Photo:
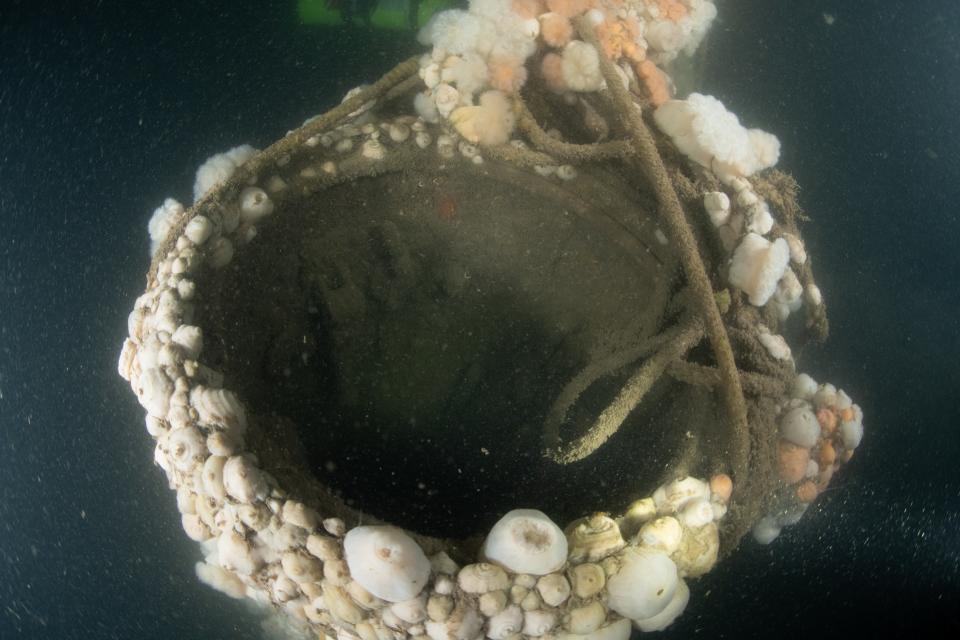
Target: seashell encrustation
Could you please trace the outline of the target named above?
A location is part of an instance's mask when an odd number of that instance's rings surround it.
[[[597,513],[575,521],[568,526],[567,535],[569,546],[569,557],[572,562],[595,562],[620,551],[626,544],[615,521],[603,513]]]

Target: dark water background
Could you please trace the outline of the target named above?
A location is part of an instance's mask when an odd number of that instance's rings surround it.
[[[210,154],[244,142],[262,147],[415,50],[409,37],[300,27],[292,2],[172,2],[24,3],[0,3],[0,638],[256,638],[257,620],[241,605],[200,586],[192,573],[197,551],[180,530],[174,502],[160,471],[154,468],[141,410],[115,371],[130,303],[142,288],[147,259],[146,221],[165,195],[188,201],[195,168]],[[794,173],[803,187],[802,202],[814,220],[804,231],[831,314],[833,333],[827,347],[803,353],[800,365],[818,379],[838,382],[865,408],[868,432],[857,457],[803,521],[767,548],[746,542],[736,556],[693,585],[689,609],[664,637],[959,637],[960,624],[960,413],[958,409],[960,276],[960,5],[954,2],[744,0],[721,3],[701,90],[718,96],[749,125],[775,131],[784,145],[780,166]]]

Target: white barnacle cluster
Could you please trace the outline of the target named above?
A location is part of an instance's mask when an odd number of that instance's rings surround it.
[[[250,183],[240,189],[233,201],[209,216],[196,215],[186,222],[178,218],[186,213],[178,203],[169,199],[162,208],[176,216],[163,225],[151,224],[152,235],[164,254],[156,257],[156,271],[146,292],[138,298],[128,319],[128,333],[118,363],[119,374],[128,381],[147,414],[146,428],[155,441],[154,459],[175,491],[183,528],[190,538],[203,544],[206,560],[196,568],[200,579],[235,597],[271,598],[263,576],[270,575],[274,595],[283,600],[291,591],[289,581],[310,574],[310,563],[294,552],[318,526],[317,516],[300,503],[286,499],[271,476],[259,468],[256,455],[244,449],[248,416],[238,395],[223,387],[223,376],[201,363],[205,332],[193,323],[196,280],[202,269],[222,269],[233,259],[236,248],[253,238],[256,225],[273,213],[275,203],[265,189]],[[247,148],[239,148],[207,161],[197,174],[198,196],[230,176],[249,154]],[[175,229],[181,229],[178,237],[166,237]],[[269,189],[278,192],[275,180]]]
[[[305,141],[308,160],[282,157],[275,163],[278,174],[237,186],[228,202],[193,213],[171,204],[175,214],[160,245],[149,287],[136,301],[117,367],[146,411],[146,427],[155,440],[154,459],[173,488],[185,535],[200,544],[205,558],[195,566],[198,579],[228,595],[271,604],[301,625],[362,640],[407,639],[455,640],[563,637],[568,640],[598,637],[625,640],[632,628],[663,628],[682,611],[688,593],[682,580],[708,571],[717,556],[716,520],[722,517],[729,494],[711,492],[707,483],[690,478],[664,486],[650,498],[649,527],[635,507],[627,520],[635,527],[627,541],[618,522],[600,513],[574,522],[564,532],[539,510],[519,509],[506,514],[489,531],[477,562],[460,567],[443,552],[428,557],[413,536],[394,526],[347,526],[342,519],[316,511],[299,497],[288,495],[246,445],[251,419],[240,396],[224,387],[224,375],[203,364],[205,331],[194,322],[196,290],[205,270],[224,269],[256,234],[251,231],[277,214],[274,199],[292,186],[332,178],[355,163],[381,162],[371,140],[393,150],[407,143],[414,152],[436,143],[438,153],[458,154],[472,163],[477,150],[410,117],[377,122],[370,109],[316,139]],[[669,583],[669,598],[640,603],[635,581],[649,583],[647,562]],[[667,516],[676,522],[675,531],[653,535]],[[576,173],[561,167],[553,172]]]
[[[305,627],[360,640],[408,639],[455,640],[562,637],[566,640],[597,638],[627,640],[633,623],[640,629],[662,629],[684,610],[689,593],[682,579],[703,574],[715,563],[718,544],[715,521],[722,516],[730,490],[712,490],[706,482],[688,478],[665,485],[624,518],[636,530],[628,542],[616,521],[599,513],[572,523],[564,532],[541,512],[523,508],[508,513],[489,530],[478,562],[460,567],[442,552],[428,558],[413,536],[393,526],[348,526],[337,517],[326,517],[284,491],[244,445],[249,416],[237,395],[222,386],[222,376],[198,363],[203,351],[203,330],[191,324],[193,286],[184,286],[210,257],[216,239],[225,237],[223,222],[197,218],[192,219],[160,264],[151,288],[137,301],[119,363],[120,374],[130,382],[147,414],[147,430],[156,439],[155,458],[175,492],[185,533],[203,546],[204,560],[195,566],[198,579],[229,596],[269,603]],[[240,194],[238,208],[248,198]]]
[[[467,10],[457,9],[437,13],[420,32],[419,41],[432,49],[420,60],[420,75],[426,88],[415,97],[415,110],[427,123],[447,122],[454,131],[472,144],[496,145],[508,142],[516,124],[511,97],[525,85],[531,73],[540,73],[550,88],[576,102],[576,93],[599,91],[605,84],[600,71],[599,56],[604,55],[614,62],[625,83],[633,82],[646,87],[658,103],[668,95],[668,76],[657,65],[667,64],[682,52],[693,53],[717,14],[711,0],[531,0],[470,0]],[[601,50],[575,37],[573,20],[584,15],[596,31]],[[529,68],[534,59],[542,60],[536,69]]]
[[[408,146],[420,149],[434,148],[440,157],[447,160],[459,157],[475,164],[480,164],[484,161],[476,145],[454,133],[437,132],[429,125],[429,119],[410,115],[399,115],[386,120],[379,120],[375,107],[366,105],[352,114],[348,119],[320,134],[307,138],[303,145],[323,158],[302,167],[296,176],[318,185],[342,178],[365,166],[384,167],[387,163],[400,161],[396,151]],[[344,99],[348,99],[355,90],[351,90]],[[309,119],[303,124],[307,124],[313,119]]]
[[[555,48],[567,94],[602,87],[596,50],[572,37],[571,19],[588,12],[605,54],[617,61],[625,76],[638,75],[640,62],[663,63],[697,42],[716,12],[707,0],[630,0],[626,3],[474,0],[467,11],[443,12],[425,31],[434,51],[422,61],[421,74],[428,89],[417,98],[417,116],[399,116],[380,121],[374,103],[363,103],[341,123],[302,141],[302,147],[274,160],[275,175],[257,176],[228,190],[229,200],[194,214],[173,201],[165,202],[151,227],[159,251],[148,289],[135,303],[118,365],[147,414],[145,426],[155,441],[154,458],[174,490],[184,532],[203,547],[204,560],[196,565],[197,578],[228,595],[268,604],[316,632],[351,640],[454,640],[540,638],[627,640],[633,628],[648,632],[669,626],[683,611],[690,596],[686,582],[712,569],[719,550],[718,523],[725,515],[733,484],[723,473],[707,481],[690,477],[675,479],[633,504],[620,519],[593,513],[561,529],[541,512],[527,508],[510,511],[490,528],[476,562],[460,566],[443,552],[428,556],[413,535],[393,526],[348,526],[340,517],[311,508],[308,497],[288,495],[246,444],[255,422],[236,393],[224,387],[224,375],[203,364],[205,331],[195,323],[193,306],[204,271],[226,269],[261,226],[278,215],[278,202],[290,192],[302,192],[383,167],[406,154],[433,149],[445,161],[483,162],[481,146],[508,141],[514,125],[510,96],[527,78],[526,63],[539,46]],[[240,146],[205,163],[197,175],[195,199],[223,186],[255,151]],[[740,215],[743,226],[761,236],[769,232],[763,210],[735,192],[713,198],[728,211],[721,225]],[[574,166],[537,166],[536,173],[566,181],[577,178]]]
[[[837,471],[852,458],[862,439],[864,431],[862,409],[842,390],[829,383],[819,384],[807,374],[799,374],[794,380],[789,399],[781,406],[777,460],[782,487],[775,495],[767,514],[756,523],[753,529],[754,540],[762,544],[769,544],[779,535],[783,527],[796,524],[819,494],[826,490]]]
[[[651,497],[636,502],[618,521],[600,512],[574,521],[563,531],[542,512],[523,508],[508,512],[491,528],[483,544],[479,562],[459,568],[455,580],[436,579],[438,592],[428,598],[427,634],[434,640],[475,637],[481,633],[492,640],[522,637],[542,638],[627,640],[633,627],[647,632],[667,628],[683,611],[690,596],[685,579],[698,577],[713,568],[719,549],[718,520],[724,516],[731,489],[729,478],[721,474],[712,483],[687,477],[660,487]]]

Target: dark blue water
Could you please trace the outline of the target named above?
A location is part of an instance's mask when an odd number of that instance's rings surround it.
[[[7,2],[0,6],[0,638],[258,638],[257,621],[243,606],[200,586],[192,574],[197,551],[180,530],[172,496],[151,460],[152,444],[143,427],[142,412],[115,370],[131,300],[141,291],[147,260],[146,220],[166,195],[188,200],[194,169],[210,154],[244,142],[263,147],[312,114],[328,108],[351,86],[374,79],[413,50],[412,38],[301,27],[291,0],[273,3],[236,1],[215,9],[202,2],[76,4],[70,10]],[[958,403],[960,231],[957,203],[960,199],[960,7],[953,2],[743,0],[723,6],[713,34],[703,91],[717,95],[748,124],[776,132],[784,146],[781,166],[795,174],[802,186],[802,203],[814,221],[803,230],[830,310],[833,335],[826,346],[802,353],[801,365],[818,379],[835,381],[849,391],[867,413],[867,437],[856,458],[802,523],[765,548],[746,543],[736,556],[692,586],[691,605],[667,637],[851,637],[948,636],[960,632],[960,412]]]

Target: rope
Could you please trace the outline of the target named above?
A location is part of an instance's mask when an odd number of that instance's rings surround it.
[[[575,18],[576,27],[582,39],[597,50],[601,71],[614,104],[622,118],[646,176],[656,195],[664,222],[671,238],[676,245],[689,286],[700,309],[707,334],[723,380],[722,395],[734,437],[731,449],[731,468],[734,481],[747,482],[750,446],[750,437],[746,404],[731,345],[714,298],[714,293],[702,259],[697,248],[696,241],[652,136],[611,62],[603,54],[592,26],[585,17]]]

